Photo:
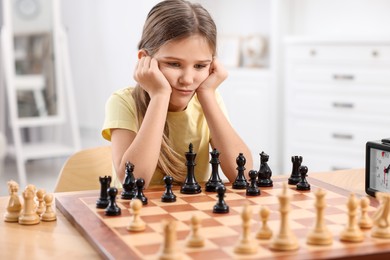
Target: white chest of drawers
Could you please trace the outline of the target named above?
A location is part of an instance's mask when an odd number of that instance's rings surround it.
[[[303,155],[303,164],[308,166],[309,171],[326,171],[340,169],[364,167],[365,157],[365,143],[370,140],[376,140],[390,136],[390,41],[297,41],[286,41],[285,78],[285,90],[284,159],[283,164],[285,172],[292,168],[290,159],[292,155]]]

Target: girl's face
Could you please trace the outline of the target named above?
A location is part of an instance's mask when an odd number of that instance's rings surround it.
[[[211,65],[213,57],[213,53],[208,44],[206,39],[197,34],[186,38],[172,41],[162,46],[154,56],[158,62],[161,71],[171,85],[172,91],[168,110],[174,112],[183,111],[187,106],[194,94],[196,90],[200,85],[209,75]]]

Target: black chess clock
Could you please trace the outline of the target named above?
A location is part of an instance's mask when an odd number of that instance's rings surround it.
[[[379,141],[370,141],[366,143],[366,156],[365,179],[365,190],[368,195],[375,196],[375,192],[383,192],[390,193],[390,179],[389,181],[390,173],[390,138],[386,138]]]

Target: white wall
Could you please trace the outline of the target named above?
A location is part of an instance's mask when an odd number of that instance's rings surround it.
[[[68,33],[72,69],[80,127],[90,129],[100,129],[104,119],[104,106],[106,99],[116,90],[134,84],[133,73],[137,55],[137,45],[140,38],[142,29],[147,13],[157,0],[136,1],[120,0],[111,1],[105,0],[67,0],[62,2],[62,11],[63,21]]]

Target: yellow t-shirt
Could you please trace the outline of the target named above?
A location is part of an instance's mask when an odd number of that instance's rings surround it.
[[[172,148],[179,154],[183,155],[182,159],[184,165],[186,160],[184,154],[188,151],[190,142],[193,144],[193,151],[197,154],[195,160],[195,176],[197,181],[207,181],[211,173],[209,168],[210,132],[200,104],[195,94],[184,111],[176,112],[168,112],[167,117],[167,121],[170,134],[169,138],[173,146]],[[117,91],[111,95],[106,104],[105,119],[102,131],[102,136],[109,141],[111,140],[111,133],[110,129],[115,128],[127,129],[137,133],[139,128],[136,116],[136,109],[135,102],[131,93],[134,88],[126,88]],[[165,175],[156,168],[155,174],[152,176],[151,184],[163,184],[163,176]],[[217,95],[218,102],[226,116],[226,110],[221,97],[218,93]],[[118,184],[115,172],[113,171],[114,184]],[[136,170],[137,166],[135,165],[134,171],[136,176]],[[183,172],[183,178],[188,172]]]

